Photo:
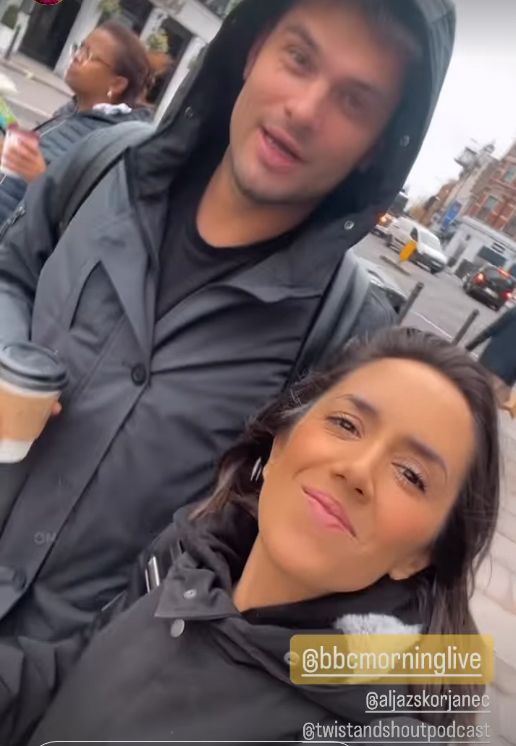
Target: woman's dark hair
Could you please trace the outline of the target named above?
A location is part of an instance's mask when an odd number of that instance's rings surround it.
[[[148,83],[151,71],[146,49],[136,34],[123,25],[112,21],[107,21],[99,27],[113,38],[117,46],[115,73],[127,79],[128,84],[122,96],[124,103],[133,106],[137,103],[145,90]]]
[[[484,370],[465,351],[434,335],[407,328],[392,328],[378,333],[367,342],[354,340],[323,371],[312,374],[295,384],[254,418],[237,444],[227,452],[221,463],[216,489],[212,497],[193,517],[220,510],[228,503],[239,503],[252,514],[256,515],[260,484],[252,479],[253,469],[258,460],[266,464],[275,436],[290,430],[324,394],[350,373],[368,364],[385,359],[396,359],[420,362],[436,370],[453,383],[466,399],[474,419],[476,432],[476,450],[469,470],[457,500],[431,552],[431,567],[422,573],[419,600],[427,634],[473,634],[478,631],[468,608],[475,571],[488,552],[495,529],[499,505],[500,464],[497,409],[491,386]]]

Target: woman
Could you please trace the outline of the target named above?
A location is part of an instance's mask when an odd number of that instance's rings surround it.
[[[511,399],[511,392],[516,380],[516,307],[513,307],[493,323],[487,327],[466,346],[467,350],[472,351],[485,341],[490,340],[480,358],[480,363],[490,372],[497,401],[499,407],[506,408]],[[514,418],[511,405],[508,409]]]
[[[39,145],[36,138],[19,138],[15,147],[10,147],[3,157],[3,166],[18,174],[21,178],[5,177],[0,185],[0,223],[5,221],[23,198],[27,185],[41,177],[51,161],[67,152],[74,144],[94,130],[130,120],[152,120],[152,110],[138,103],[147,84],[150,71],[145,48],[135,34],[125,27],[114,22],[107,22],[94,30],[74,52],[73,58],[66,74],[65,80],[74,93],[74,100],[57,111],[55,116],[35,129],[39,136]]]
[[[122,599],[110,622],[99,632],[66,682],[30,742],[34,746],[56,739],[94,741],[127,740],[303,740],[303,723],[312,722],[362,723],[375,716],[365,715],[367,686],[296,687],[289,680],[289,644],[293,633],[392,632],[472,633],[476,630],[467,605],[473,569],[488,549],[497,517],[499,484],[497,418],[492,392],[482,370],[465,353],[434,336],[405,328],[383,332],[369,343],[349,346],[339,365],[297,384],[287,395],[270,405],[249,427],[244,437],[223,459],[214,496],[200,507],[179,510],[175,523],[153,549],[146,573],[152,591],[121,613],[129,598]]]

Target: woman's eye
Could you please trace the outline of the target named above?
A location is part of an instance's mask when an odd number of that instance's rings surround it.
[[[338,426],[341,429],[355,436],[359,435],[359,431],[357,427],[350,418],[339,416],[330,418],[332,422]]]
[[[410,468],[406,467],[402,467],[401,472],[403,479],[410,484],[414,486],[419,490],[424,493],[426,492],[426,485],[425,481],[421,475],[417,472]]]

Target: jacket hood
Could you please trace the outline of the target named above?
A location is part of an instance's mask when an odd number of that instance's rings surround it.
[[[191,519],[191,505],[181,509],[175,513],[174,532],[168,539],[171,567],[163,585],[156,616],[173,622],[178,619],[210,620],[217,624],[220,646],[239,650],[238,660],[247,659],[248,665],[264,669],[271,676],[290,685],[289,653],[291,636],[302,633],[333,634],[343,633],[418,634],[424,626],[423,611],[420,607],[421,592],[427,581],[425,573],[398,583],[386,577],[363,591],[332,595],[304,602],[251,610],[240,614],[233,605],[232,594],[257,535],[257,520],[238,505],[228,505],[222,511],[195,520]],[[363,698],[369,689],[365,686],[323,687],[297,687],[302,695],[322,706],[328,714],[348,720],[364,720],[366,708]]]
[[[259,34],[279,17],[288,5],[289,0],[243,0],[224,22],[218,34],[202,55],[197,65],[178,92],[154,137],[140,147],[139,182],[145,177],[145,192],[162,191],[165,174],[170,172],[172,164],[181,165],[199,146],[208,142],[217,148],[219,161],[228,145],[230,115],[242,86],[244,68],[250,49]],[[417,73],[410,73],[405,95],[386,132],[378,157],[364,173],[353,172],[326,200],[324,212],[325,222],[352,218],[359,228],[356,240],[367,233],[377,221],[378,214],[387,209],[403,186],[421,147],[435,108],[452,54],[455,28],[455,12],[449,0],[404,0],[407,16],[411,16],[423,46],[423,63],[417,66]]]

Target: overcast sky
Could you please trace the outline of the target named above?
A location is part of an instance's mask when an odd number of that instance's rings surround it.
[[[457,11],[457,33],[455,49],[445,84],[432,124],[418,159],[407,182],[412,198],[434,194],[448,179],[459,176],[460,168],[454,161],[464,147],[476,142],[481,145],[494,141],[496,146],[495,156],[504,154],[516,137],[516,0],[455,0]]]

